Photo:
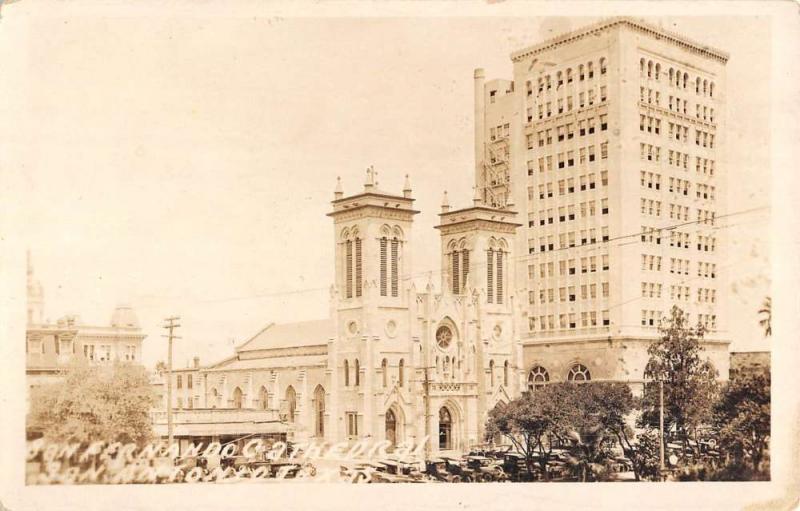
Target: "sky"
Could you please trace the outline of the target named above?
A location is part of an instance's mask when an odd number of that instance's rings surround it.
[[[470,203],[473,180],[473,69],[484,67],[488,78],[511,78],[510,52],[569,29],[593,22],[596,18],[403,18],[149,17],[39,13],[15,24],[14,9],[32,8],[22,2],[3,6],[0,44],[15,44],[17,77],[4,82],[11,90],[0,99],[0,114],[18,121],[0,125],[0,154],[7,208],[32,253],[36,274],[45,289],[45,316],[53,320],[67,313],[78,313],[86,324],[108,324],[115,304],[132,304],[146,334],[143,357],[148,365],[166,357],[162,318],[179,314],[182,319],[174,360],[181,367],[197,353],[205,364],[222,358],[268,323],[322,318],[328,315],[328,290],[333,278],[333,228],[327,214],[338,175],[347,194],[360,190],[367,165],[376,167],[380,188],[399,192],[408,173],[419,211],[414,227],[414,273],[439,270],[438,233],[434,230],[443,190],[447,190],[453,207]],[[651,22],[728,52],[728,201],[733,211],[770,205],[770,24],[765,17],[648,18]],[[734,350],[768,349],[755,313],[769,290],[768,211],[737,218],[731,232],[731,336]]]

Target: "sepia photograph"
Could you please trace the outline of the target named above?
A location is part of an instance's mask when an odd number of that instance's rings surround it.
[[[798,13],[790,4],[704,3],[639,2],[624,10],[566,2],[425,3],[75,2],[5,0],[0,5],[2,232],[4,450],[0,509],[226,509],[234,508],[337,509],[356,499],[364,509],[795,509],[800,503],[796,363],[797,278],[796,149]]]

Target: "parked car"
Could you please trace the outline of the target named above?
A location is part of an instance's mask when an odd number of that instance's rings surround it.
[[[462,478],[458,475],[451,473],[447,468],[447,461],[440,458],[434,458],[426,461],[426,474],[439,481],[446,482],[458,483],[462,482]]]
[[[475,480],[485,482],[492,482],[497,481],[504,482],[509,480],[508,476],[495,459],[484,456],[474,455],[468,455],[465,459],[468,467],[475,473]]]
[[[460,459],[447,456],[440,457],[445,461],[445,467],[447,471],[454,475],[459,476],[462,482],[471,482],[475,481],[477,475],[474,470],[468,467],[465,461]]]
[[[516,452],[509,452],[504,455],[503,460],[502,468],[511,480],[519,482],[524,481],[534,481],[537,477],[535,471],[533,475],[528,473],[527,467],[525,461],[525,456]]]
[[[427,482],[428,479],[423,472],[419,471],[417,464],[405,462],[397,460],[386,459],[378,462],[383,465],[383,469],[378,469],[378,476],[387,480],[384,482],[403,482],[414,483]]]

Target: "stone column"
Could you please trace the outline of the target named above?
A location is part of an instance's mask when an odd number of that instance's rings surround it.
[[[329,398],[326,408],[326,414],[328,418],[325,436],[326,441],[337,442],[340,438],[340,417],[341,419],[339,399],[341,392],[339,380],[338,357],[335,339],[331,338],[328,342],[328,346],[327,367],[325,371],[326,380],[326,387]]]

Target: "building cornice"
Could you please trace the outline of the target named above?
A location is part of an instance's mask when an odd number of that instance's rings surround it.
[[[660,336],[655,334],[651,337],[625,335],[621,336],[597,335],[590,335],[578,337],[560,338],[532,338],[522,339],[520,342],[522,346],[539,346],[551,344],[565,345],[566,344],[575,344],[596,343],[600,342],[611,343],[628,342],[649,344],[659,340]],[[718,339],[703,339],[699,345],[730,345],[731,341]]]
[[[394,220],[403,220],[408,221],[412,219],[414,215],[419,214],[420,211],[408,209],[394,208],[373,204],[360,204],[349,208],[336,211],[327,214],[327,216],[332,217],[337,221],[349,221],[362,218],[370,218],[374,217],[378,218]]]
[[[646,23],[640,20],[626,17],[621,17],[603,21],[560,35],[537,44],[511,53],[511,59],[513,63],[575,41],[595,35],[618,26],[624,26],[659,39],[663,39],[687,50],[707,58],[715,60],[723,64],[727,62],[730,57],[727,53],[695,41],[681,35]]]

